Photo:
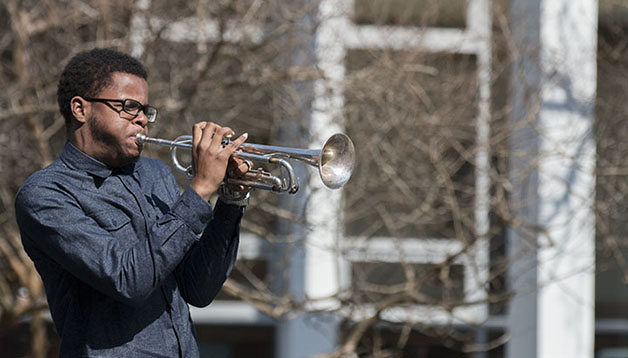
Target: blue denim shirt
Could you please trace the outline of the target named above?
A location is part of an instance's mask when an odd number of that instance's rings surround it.
[[[24,247],[43,280],[52,317],[61,340],[60,357],[197,357],[199,353],[187,303],[200,307],[208,305],[215,297],[234,266],[239,240],[239,227],[244,208],[228,205],[218,200],[215,209],[190,188],[181,193],[169,168],[161,161],[142,157],[132,164],[114,170],[87,155],[68,142],[60,155],[51,165],[28,178],[16,195],[16,215]]]

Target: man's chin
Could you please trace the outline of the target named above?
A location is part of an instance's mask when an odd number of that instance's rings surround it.
[[[141,150],[134,150],[136,151],[132,151],[124,153],[120,153],[120,154],[117,159],[118,166],[123,166],[134,162],[138,160],[140,156],[141,152]]]
[[[143,147],[134,142],[129,148],[129,149],[125,154],[125,156],[132,160],[136,160],[141,156],[142,148]]]
[[[138,151],[134,153],[130,153],[124,158],[127,163],[133,162],[138,160],[141,155],[141,151]]]

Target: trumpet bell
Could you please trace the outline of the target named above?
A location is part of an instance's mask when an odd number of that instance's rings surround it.
[[[355,158],[355,149],[353,143],[349,137],[340,133],[338,133],[331,136],[322,147],[319,159],[319,175],[325,186],[333,189],[337,189],[341,187],[350,179],[353,169]]]

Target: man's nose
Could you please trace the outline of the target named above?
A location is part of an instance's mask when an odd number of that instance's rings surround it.
[[[140,111],[138,115],[132,120],[134,124],[136,124],[142,127],[144,127],[147,125],[148,121],[148,119],[146,115],[143,111]]]

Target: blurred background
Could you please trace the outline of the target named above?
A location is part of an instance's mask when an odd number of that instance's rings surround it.
[[[160,109],[158,120],[149,127],[151,136],[171,139],[190,132],[193,123],[207,119],[249,134],[248,142],[303,148],[319,148],[332,133],[343,132],[352,137],[358,154],[353,177],[340,191],[322,187],[316,169],[295,163],[303,188],[294,196],[255,191],[245,217],[238,265],[219,296],[208,308],[191,308],[203,357],[225,358],[366,357],[601,357],[628,357],[628,145],[622,139],[628,132],[626,97],[628,93],[628,0],[116,0],[3,0],[0,4],[0,353],[3,357],[57,357],[59,341],[47,311],[45,295],[38,274],[22,249],[13,211],[14,194],[29,175],[51,163],[65,144],[64,124],[56,103],[57,78],[70,57],[82,51],[102,46],[127,52],[142,60],[149,71],[150,103]],[[147,147],[144,154],[170,163],[168,150]],[[182,188],[188,185],[184,174],[175,173]]]

